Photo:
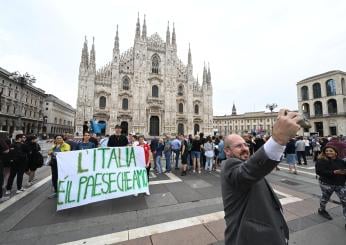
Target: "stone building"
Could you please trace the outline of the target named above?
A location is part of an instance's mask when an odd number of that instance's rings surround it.
[[[26,134],[40,134],[42,130],[43,122],[42,106],[45,96],[44,90],[38,88],[33,85],[33,80],[29,79],[30,75],[26,74],[22,76],[18,76],[18,74],[11,73],[0,67],[0,129],[7,132],[11,135],[16,131],[21,131]]]
[[[299,111],[305,115],[311,122],[312,128],[304,130],[307,133],[319,133],[320,136],[335,135],[346,135],[346,87],[345,83],[346,73],[342,71],[336,70],[324,73],[307,78],[298,82],[297,85],[298,103]],[[300,133],[303,134],[303,129]]]
[[[84,122],[94,119],[99,123],[106,123],[105,133],[110,134],[116,124],[120,124],[125,134],[131,132],[152,136],[161,135],[165,133],[174,134],[180,133],[189,134],[200,132],[211,134],[213,123],[212,89],[210,68],[204,67],[203,74],[203,81],[201,85],[193,75],[192,57],[190,47],[187,56],[187,66],[177,57],[177,39],[174,24],[171,34],[169,24],[167,28],[165,42],[157,32],[148,37],[145,17],[142,28],[138,17],[137,21],[133,47],[124,52],[120,53],[118,27],[116,31],[112,59],[109,63],[96,70],[95,50],[94,39],[89,55],[87,39],[85,40],[80,63],[76,121],[76,132],[82,132]]]
[[[263,111],[255,112],[250,112],[242,114],[237,114],[235,105],[233,103],[232,111],[231,115],[218,116],[214,116],[213,120],[214,128],[213,130],[215,134],[223,135],[234,134],[232,133],[238,134],[242,134],[249,133],[254,134],[271,135],[272,130],[272,126],[277,118],[277,112],[267,112]]]
[[[47,95],[44,101],[43,108],[43,116],[44,122],[42,130],[42,133],[50,137],[51,137],[57,134],[62,134],[67,133],[74,134],[74,122],[75,114],[76,110],[70,105],[51,94],[47,94]]]

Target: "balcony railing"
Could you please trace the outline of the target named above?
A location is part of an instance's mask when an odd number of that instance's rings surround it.
[[[346,112],[342,112],[338,113],[334,113],[320,114],[311,115],[308,117],[305,118],[320,118],[335,117],[339,117],[346,116]]]

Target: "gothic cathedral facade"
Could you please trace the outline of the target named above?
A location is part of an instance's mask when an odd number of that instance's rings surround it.
[[[172,37],[168,25],[166,35],[166,42],[156,33],[147,37],[147,30],[145,17],[142,28],[138,17],[133,47],[121,54],[119,48],[119,37],[117,28],[114,44],[112,61],[96,71],[95,51],[94,40],[89,55],[87,39],[84,43],[79,71],[79,79],[76,118],[76,132],[81,134],[83,130],[83,124],[95,119],[98,123],[105,124],[104,134],[112,134],[116,124],[121,125],[124,133],[134,133],[146,136],[157,136],[165,134],[194,134],[202,132],[206,135],[213,134],[213,112],[212,99],[213,93],[212,89],[210,68],[204,67],[202,85],[193,77],[193,69],[191,51],[189,46],[187,65],[184,65],[177,55],[176,32],[173,24]]]

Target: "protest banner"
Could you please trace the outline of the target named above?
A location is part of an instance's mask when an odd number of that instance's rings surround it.
[[[143,147],[135,146],[137,147],[123,147],[99,148],[76,151],[64,152],[57,153],[58,171],[58,188],[57,211],[88,204],[91,203],[136,194],[148,191],[148,181],[145,166],[145,159]]]

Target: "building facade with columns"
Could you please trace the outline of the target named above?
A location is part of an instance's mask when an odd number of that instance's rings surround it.
[[[43,110],[43,122],[42,133],[47,136],[52,137],[58,134],[63,134],[67,133],[72,134],[74,133],[74,126],[75,114],[76,110],[70,105],[51,94],[47,94],[43,104],[44,109]]]
[[[18,77],[14,77],[12,73],[0,67],[0,129],[7,132],[11,135],[16,132],[22,132],[25,134],[39,134],[42,132],[43,120],[42,107],[45,96],[44,90],[36,87],[25,78],[25,76]]]
[[[312,128],[305,130],[306,133],[317,133],[321,136],[334,135],[346,135],[346,84],[345,86],[346,73],[338,70],[334,70],[307,78],[298,82],[297,85],[298,103],[299,111],[307,118],[311,121]],[[302,129],[301,134],[305,133]]]
[[[250,112],[242,114],[237,114],[235,105],[233,103],[232,114],[230,115],[218,116],[214,116],[213,120],[214,126],[213,130],[215,134],[221,135],[238,134],[242,135],[248,133],[252,134],[271,135],[273,125],[277,117],[277,112],[268,112],[262,111],[254,112]]]
[[[171,34],[169,24],[167,28],[165,42],[157,32],[148,37],[145,17],[141,28],[139,17],[137,21],[133,47],[124,52],[120,53],[118,27],[116,31],[112,59],[109,63],[96,70],[95,49],[94,40],[89,55],[87,39],[84,43],[80,65],[76,119],[76,131],[82,133],[84,123],[94,119],[97,123],[106,124],[104,134],[111,134],[116,124],[122,125],[124,133],[136,133],[148,136],[155,136],[165,134],[175,134],[179,133],[190,134],[201,132],[211,135],[213,127],[213,111],[212,100],[213,94],[210,67],[204,67],[202,85],[193,75],[192,55],[189,47],[186,66],[177,55],[177,41],[174,24]]]

